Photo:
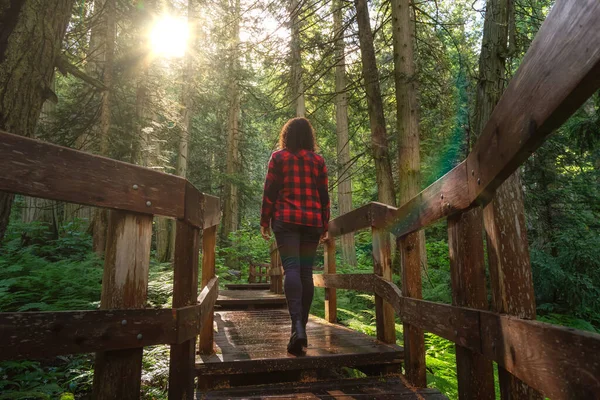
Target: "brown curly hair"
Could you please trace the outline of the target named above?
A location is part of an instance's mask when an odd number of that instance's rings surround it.
[[[301,117],[289,119],[281,130],[279,137],[279,143],[280,149],[286,149],[293,153],[303,149],[311,151],[316,151],[316,145],[314,129],[308,119]]]

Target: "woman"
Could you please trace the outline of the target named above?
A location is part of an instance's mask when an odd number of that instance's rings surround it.
[[[275,235],[285,274],[284,288],[292,325],[288,350],[291,354],[299,355],[306,351],[307,343],[306,326],[314,292],[312,270],[317,248],[319,242],[328,239],[327,231],[330,214],[327,169],[323,158],[315,153],[315,138],[314,131],[309,121],[304,118],[292,118],[281,129],[279,142],[280,150],[273,153],[269,162],[268,171],[264,187],[261,217],[261,234],[265,240],[269,240],[271,235],[271,225]]]

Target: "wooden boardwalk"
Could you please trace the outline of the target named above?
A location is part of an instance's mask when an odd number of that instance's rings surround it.
[[[198,373],[205,375],[240,374],[254,372],[263,372],[342,367],[394,364],[400,365],[403,355],[403,350],[400,346],[384,344],[368,336],[336,324],[331,324],[322,319],[311,316],[307,328],[309,346],[305,357],[295,357],[287,353],[286,347],[290,334],[289,316],[287,310],[268,309],[268,310],[215,312],[215,338],[216,354],[208,356],[200,356],[196,366]]]
[[[285,307],[287,303],[284,294],[276,294],[266,290],[220,290],[216,305],[220,310],[243,309],[266,308],[278,308]]]
[[[400,377],[387,377],[385,378],[371,378],[339,380],[315,382],[303,382],[287,384],[278,384],[259,386],[216,390],[206,393],[197,392],[197,399],[229,399],[233,400],[242,399],[256,400],[261,399],[296,399],[311,400],[315,399],[332,400],[362,400],[366,399],[387,400],[414,400],[418,399],[427,400],[447,400],[447,397],[441,394],[435,389],[417,389],[408,387]]]
[[[231,284],[226,284],[225,286],[227,290],[269,290],[270,288],[270,283],[255,283],[237,284],[233,283]]]

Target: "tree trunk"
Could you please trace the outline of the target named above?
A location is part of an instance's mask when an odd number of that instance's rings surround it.
[[[396,127],[398,134],[399,203],[400,207],[419,193],[421,188],[420,163],[420,143],[418,119],[417,82],[415,67],[413,46],[414,26],[411,20],[410,0],[391,0],[392,20],[392,30],[394,53],[394,74],[396,105]],[[425,243],[425,231],[421,230],[417,239],[420,250],[421,266],[425,271],[427,267],[427,257]]]
[[[0,129],[12,133],[29,137],[33,136],[34,131],[44,101],[51,96],[50,87],[56,59],[60,53],[62,40],[70,17],[74,0],[28,0],[16,1],[0,0]],[[3,239],[8,223],[14,194],[0,192],[0,244]]]
[[[522,188],[518,170],[497,189],[491,204],[485,207],[484,215],[488,244],[488,256],[490,264],[490,273],[502,274],[504,269],[512,269],[511,275],[519,275],[519,289],[523,294],[532,292],[531,271],[526,234]],[[508,40],[509,13],[514,11],[510,4],[511,0],[487,0],[483,36],[479,64],[479,75],[474,122],[474,130],[477,136],[481,134],[506,85],[505,68],[509,45]],[[529,304],[520,303],[521,297],[513,299],[497,299],[497,292],[503,293],[507,289],[502,287],[504,279],[500,276],[492,277],[492,302],[494,311],[506,313],[511,313],[516,307],[523,311],[519,317],[535,319],[535,299],[527,294]],[[539,394],[499,366],[499,376],[502,399],[523,398],[533,399],[542,398]],[[512,246],[504,247],[509,239],[514,241],[518,239],[507,234],[521,231],[518,240],[518,245],[512,242]],[[504,265],[508,260],[519,260],[513,265]],[[507,232],[506,238],[498,235],[498,231]],[[494,254],[498,251],[503,251],[502,255]]]
[[[335,80],[336,94],[335,103],[338,167],[338,203],[340,216],[352,210],[352,186],[350,168],[350,146],[348,128],[348,107],[347,80],[345,66],[345,50],[343,22],[343,4],[341,0],[334,0],[332,3],[334,25],[336,70],[335,71]],[[341,240],[342,256],[345,264],[353,266],[357,265],[354,236],[354,233],[342,235]]]
[[[302,9],[302,2],[299,0],[291,0],[290,5],[291,41],[291,63],[292,85],[292,95],[293,103],[295,106],[297,117],[304,117],[306,113],[304,91],[304,86],[302,74],[301,46],[300,31],[301,26],[300,17]]]
[[[396,205],[394,186],[387,140],[387,134],[378,72],[368,9],[367,0],[355,0],[356,13],[362,62],[362,71],[366,92],[371,132],[371,145],[375,164],[378,193],[378,200],[383,203],[394,206]]]
[[[240,8],[240,0],[236,0],[233,18],[232,42],[229,70],[230,75],[228,93],[229,91],[228,130],[226,166],[227,179],[226,183],[223,216],[223,228],[222,232],[224,240],[228,240],[229,234],[238,230],[239,210],[239,199],[238,186],[235,181],[235,177],[239,171],[240,153],[239,154],[240,132],[239,128],[240,108],[239,65],[239,56]],[[234,267],[233,263],[230,267]]]
[[[103,60],[103,84],[110,90],[102,91],[102,97],[100,119],[100,144],[99,153],[103,156],[108,156],[109,148],[109,135],[111,121],[110,106],[111,97],[114,53],[116,29],[116,5],[115,0],[98,0],[94,6],[102,4],[103,8],[99,11],[104,15],[101,19],[105,27],[103,39],[104,39],[104,44],[100,46],[99,58]],[[106,246],[106,235],[108,219],[106,209],[95,209],[93,233],[93,249],[96,253],[103,254]]]
[[[25,223],[38,222],[48,226],[53,237],[57,238],[59,222],[56,217],[57,215],[56,208],[58,203],[52,200],[24,196],[24,201],[25,205],[22,214],[22,221]],[[51,100],[46,100],[43,105],[39,120],[39,126],[47,126],[51,123],[56,107],[56,103]],[[53,76],[50,89],[55,92],[55,81]]]

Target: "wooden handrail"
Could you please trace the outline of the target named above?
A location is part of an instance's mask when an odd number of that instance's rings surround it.
[[[102,310],[80,311],[0,313],[0,361],[20,359],[40,359],[63,355],[135,348],[161,344],[180,344],[197,335],[214,307],[218,292],[217,278],[214,278],[201,294],[197,305],[168,309]]]
[[[314,275],[315,287],[355,290],[377,294],[390,303],[403,321],[454,342],[498,363],[524,382],[553,399],[569,399],[592,398],[600,392],[600,365],[597,361],[597,356],[600,352],[600,335],[540,322],[528,320],[481,310],[454,306],[405,297],[396,285],[373,274],[349,274],[341,275]]]
[[[200,192],[184,178],[64,147],[0,131],[0,179],[0,191],[87,205],[169,217],[185,220],[196,227],[207,228],[218,224],[220,217],[219,199]]]

